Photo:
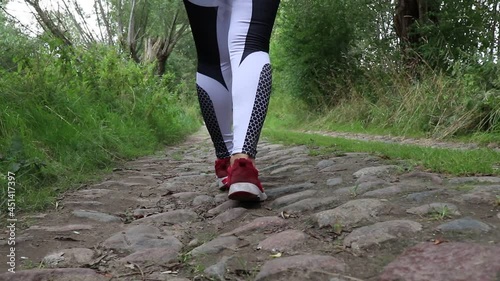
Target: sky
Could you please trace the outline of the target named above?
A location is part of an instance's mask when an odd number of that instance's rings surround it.
[[[36,33],[41,31],[32,13],[34,10],[27,5],[23,0],[12,0],[6,5],[5,9],[8,13],[16,17],[17,20],[25,26],[27,26],[31,31]],[[58,4],[63,3],[59,0],[40,0],[40,6],[45,9],[57,10]],[[76,0],[86,13],[92,13],[94,1],[90,0]],[[66,2],[72,2],[72,0]]]

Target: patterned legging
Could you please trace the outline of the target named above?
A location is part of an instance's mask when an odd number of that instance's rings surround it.
[[[269,44],[272,30],[279,4],[279,0],[184,0],[185,7],[188,15],[198,55],[198,65],[196,79],[199,102],[204,120],[214,145],[217,158],[226,158],[233,154],[244,153],[255,159],[257,152],[256,148],[266,115],[270,97],[272,79],[269,55]]]

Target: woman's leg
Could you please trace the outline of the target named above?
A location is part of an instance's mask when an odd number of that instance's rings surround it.
[[[216,154],[215,169],[219,188],[224,190],[229,188],[227,176],[227,170],[232,152],[233,145],[232,122],[232,102],[231,89],[232,85],[231,70],[228,47],[228,37],[230,12],[228,0],[184,0],[185,5],[197,51],[198,63],[196,80],[198,97],[202,115],[214,145]]]
[[[197,51],[198,63],[196,79],[198,96],[202,114],[216,151],[217,158],[222,159],[231,157],[233,146],[232,121],[231,68],[229,57],[227,36],[229,28],[229,24],[230,12],[228,2],[230,0],[184,0],[185,5]]]
[[[279,3],[279,0],[233,0],[231,10],[231,20],[229,32],[229,49],[233,79],[232,89],[233,105],[233,154],[242,154],[247,155],[251,158],[255,158],[257,151],[257,145],[266,115],[270,97],[272,79],[269,55],[269,43]]]
[[[231,166],[229,170],[230,182],[229,198],[241,201],[261,201],[267,198],[263,188],[258,178],[258,173],[252,160],[257,156],[257,145],[267,112],[271,91],[272,76],[269,55],[269,47],[271,34],[280,0],[233,0],[231,8],[231,20],[229,32],[229,51],[230,55],[233,81],[232,87],[233,107],[233,155],[231,159]]]

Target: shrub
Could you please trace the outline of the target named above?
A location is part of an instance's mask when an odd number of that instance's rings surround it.
[[[15,71],[3,71],[0,75],[0,151],[0,172],[14,171],[18,176],[17,197],[23,209],[38,209],[47,204],[60,186],[68,186],[94,173],[108,169],[114,162],[153,152],[163,144],[170,144],[179,140],[199,126],[195,116],[186,114],[181,103],[182,94],[174,91],[175,87],[170,86],[171,74],[161,78],[153,76],[150,68],[133,63],[110,49],[96,47],[89,50],[77,50],[60,55],[62,51],[40,50]]]

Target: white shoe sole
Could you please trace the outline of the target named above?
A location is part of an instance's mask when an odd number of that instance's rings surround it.
[[[217,184],[218,188],[222,190],[223,189],[227,189],[223,187],[227,186],[223,183],[223,180],[227,179],[227,176],[223,178],[217,178]]]
[[[261,192],[259,188],[255,185],[251,183],[235,183],[231,184],[228,195],[229,199],[240,201],[263,201],[267,199],[267,195],[263,192]]]

